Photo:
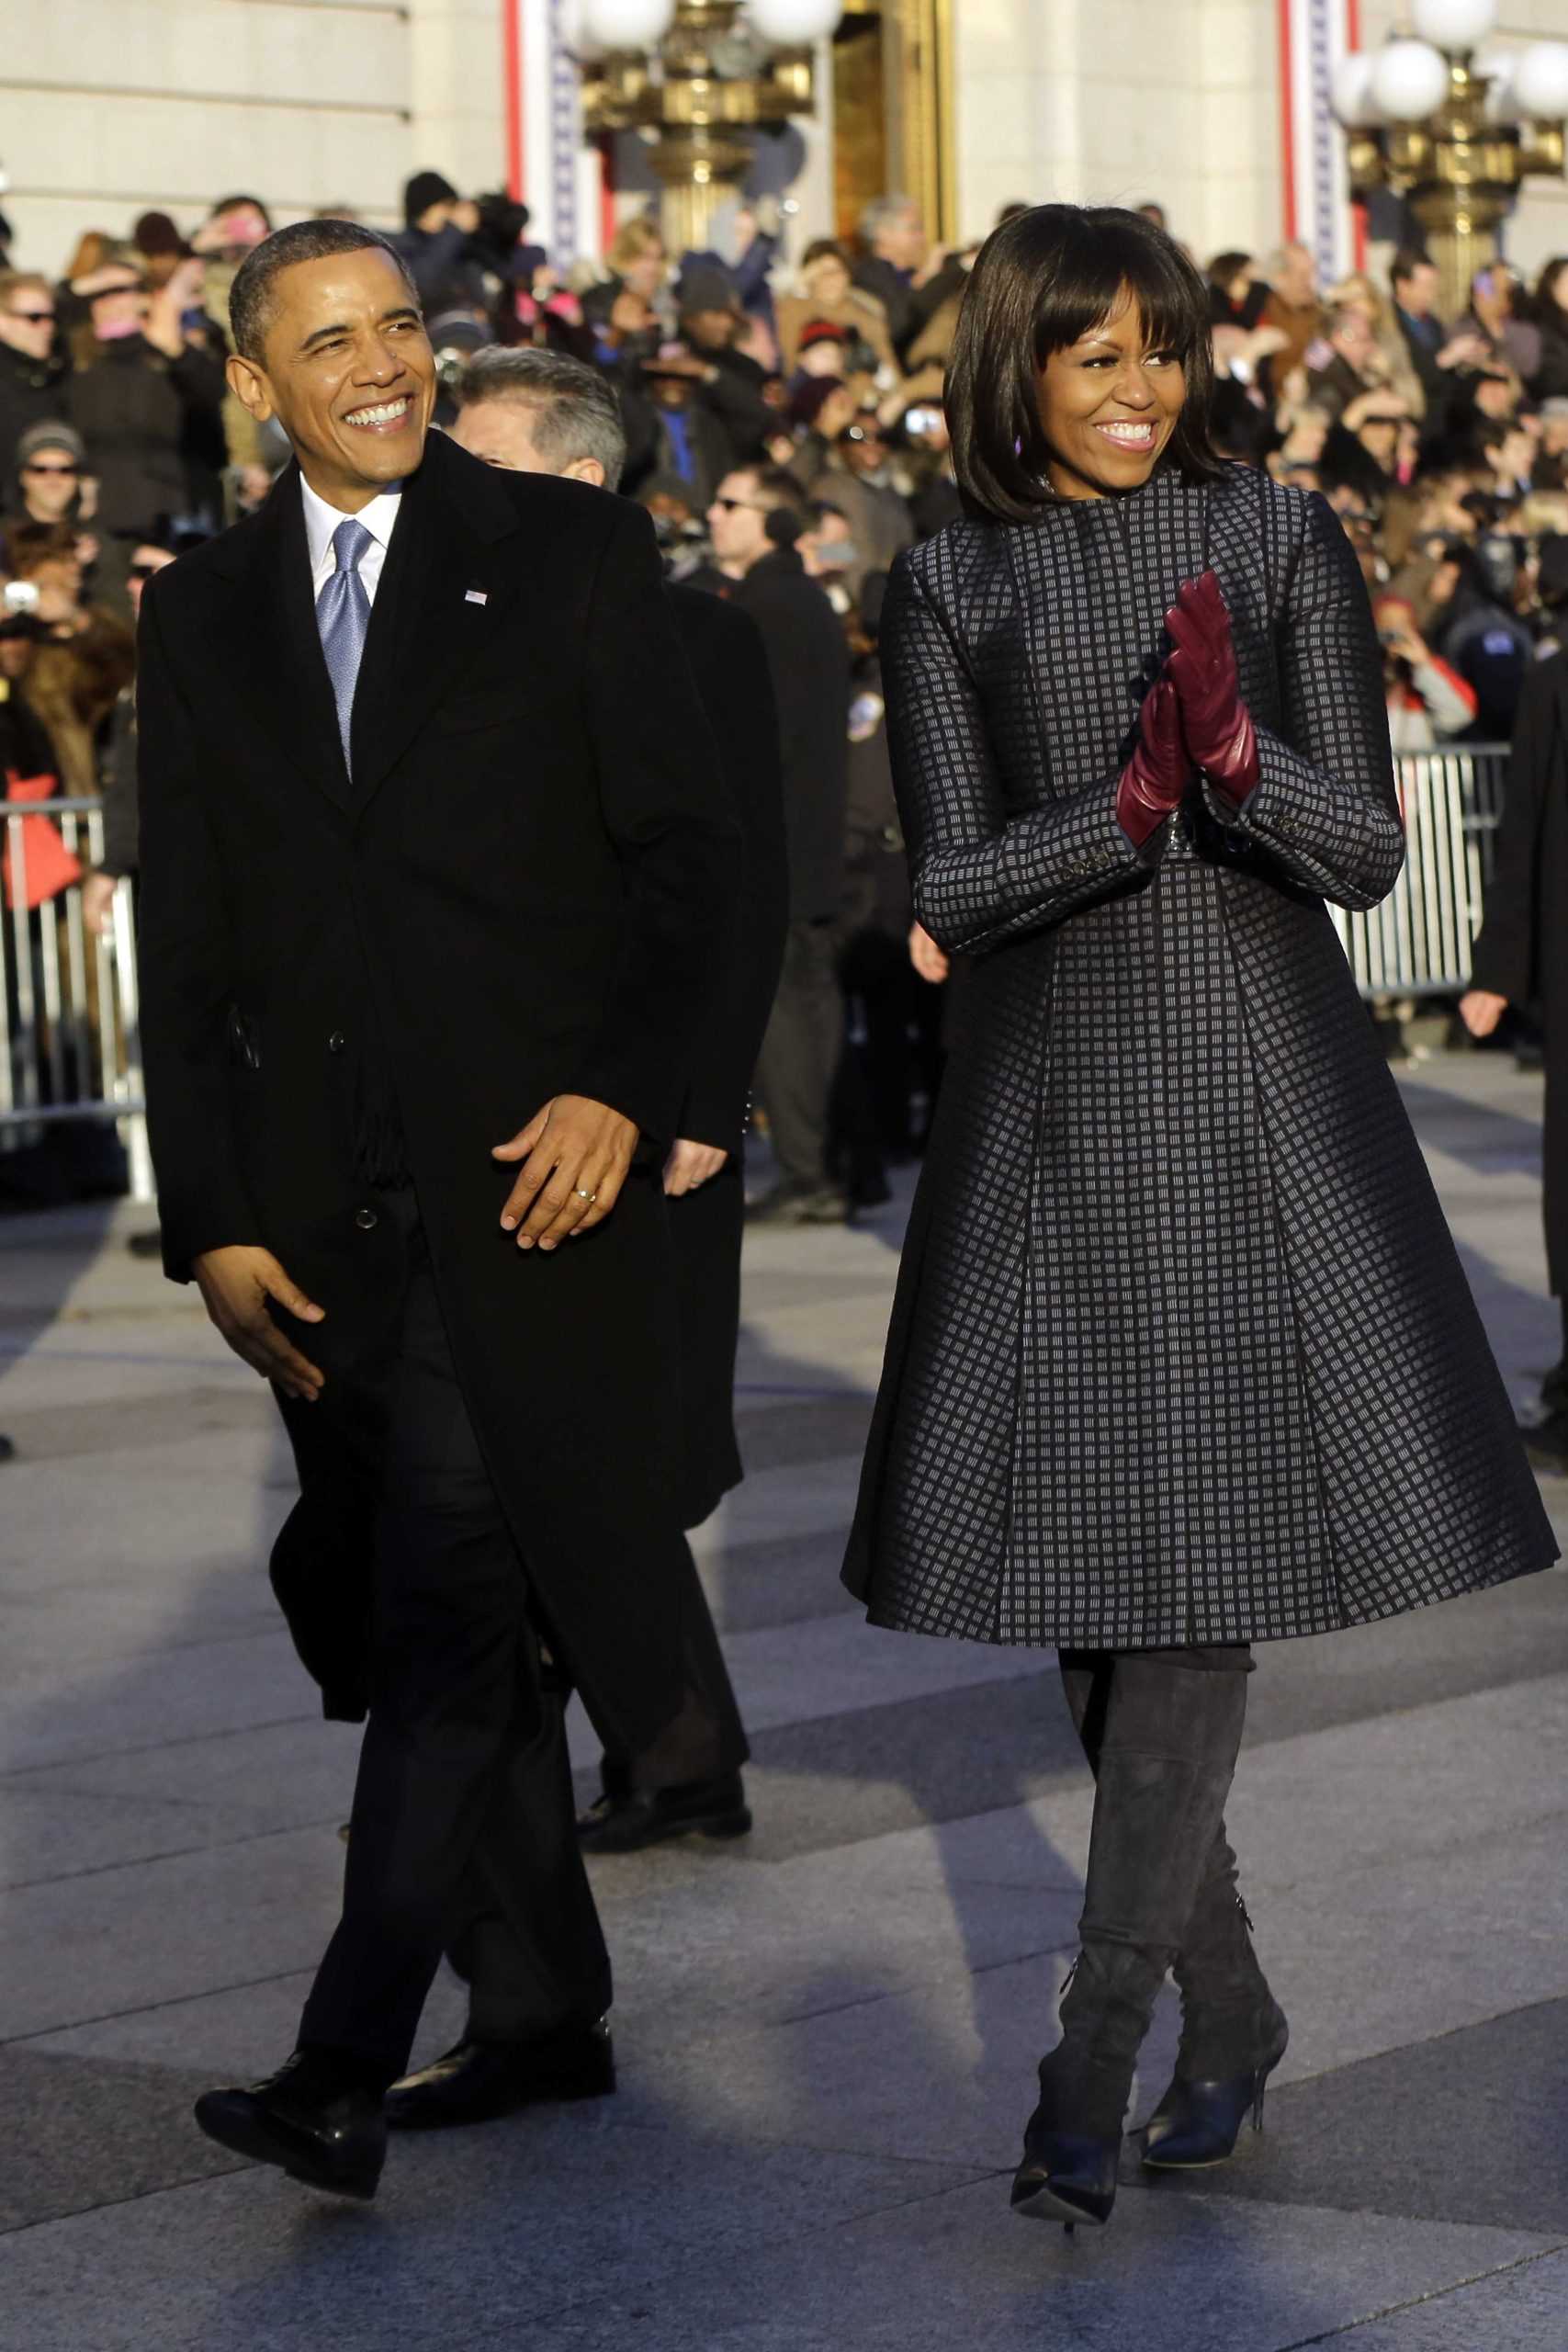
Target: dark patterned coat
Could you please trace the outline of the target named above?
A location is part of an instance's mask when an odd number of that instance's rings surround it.
[[[1322,902],[1370,907],[1392,888],[1404,857],[1377,646],[1357,560],[1328,506],[1236,468],[1208,490],[1165,471],[1132,497],[1062,504],[1025,527],[962,521],[914,551],[896,571],[883,631],[894,765],[919,920],[975,967],[908,1235],[846,1577],[878,1624],[1011,1643],[1172,1646],[1308,1634],[1382,1616],[1547,1566],[1556,1552],[1485,1338],[1422,1159]],[[1261,781],[1238,817],[1194,787],[1179,815],[1135,851],[1115,819],[1115,785],[1178,588],[1212,563],[1224,587],[1260,750]]]

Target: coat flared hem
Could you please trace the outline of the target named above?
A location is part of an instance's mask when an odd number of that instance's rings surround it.
[[[1556,1549],[1537,1560],[1507,1565],[1484,1577],[1467,1576],[1464,1581],[1388,1598],[1382,1602],[1347,1607],[1336,1615],[1322,1611],[1321,1622],[1293,1623],[1287,1627],[1200,1618],[1179,1632],[1168,1626],[1140,1628],[1118,1615],[1113,1624],[1073,1619],[1025,1636],[958,1625],[910,1622],[891,1611],[880,1613],[874,1600],[866,1607],[866,1623],[877,1629],[943,1639],[972,1641],[993,1646],[1064,1649],[1159,1650],[1281,1641],[1350,1630],[1445,1602],[1495,1589],[1504,1584],[1543,1573],[1560,1564]]]

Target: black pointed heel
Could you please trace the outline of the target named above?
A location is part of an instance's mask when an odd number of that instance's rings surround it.
[[[1010,2195],[1011,2211],[1026,2218],[1061,2222],[1070,2235],[1078,2222],[1102,2228],[1111,2217],[1115,2200],[1122,2140],[1093,2138],[1046,2130],[1037,2132],[1033,2118],[1026,2133],[1025,2158],[1015,2175]]]
[[[1284,2016],[1276,2007],[1269,2021],[1263,2060],[1247,2072],[1219,2079],[1173,2080],[1145,2127],[1141,2160],[1148,2168],[1177,2170],[1207,2168],[1224,2164],[1234,2155],[1241,2131],[1250,2112],[1253,2132],[1262,2132],[1267,2080],[1282,2057],[1289,2040]]]
[[[1010,2210],[1025,2218],[1061,2222],[1070,2234],[1080,2222],[1098,2228],[1109,2222],[1115,2200],[1122,2142],[1122,2124],[1132,2086],[1133,2059],[1110,2069],[1081,2059],[1064,2043],[1043,2060],[1039,2067],[1040,2098],[1025,2127],[1023,2155],[1010,2188]],[[1073,1986],[1079,1982],[1082,1954],[1068,1972],[1063,1996],[1063,2019],[1074,2017]],[[1092,1978],[1102,1973],[1096,1962],[1086,1973]]]

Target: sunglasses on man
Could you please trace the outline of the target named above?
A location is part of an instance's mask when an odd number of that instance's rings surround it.
[[[45,478],[73,478],[81,472],[80,467],[73,461],[46,464],[40,464],[36,461],[26,461],[20,470],[24,473]]]
[[[750,502],[733,497],[716,496],[712,503],[714,506],[725,512],[748,511],[765,513],[771,510],[754,502]]]

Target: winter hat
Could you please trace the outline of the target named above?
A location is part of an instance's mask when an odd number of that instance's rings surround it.
[[[405,220],[412,227],[432,206],[457,201],[457,191],[438,171],[427,170],[414,174],[405,185],[403,199]]]
[[[722,269],[709,266],[696,266],[683,270],[677,288],[679,312],[684,319],[706,312],[737,313],[740,307],[733,282]]]
[[[63,450],[78,466],[85,464],[86,453],[85,442],[73,427],[64,423],[41,422],[29,428],[18,438],[14,458],[18,468],[28,465],[39,452],[46,450]]]

